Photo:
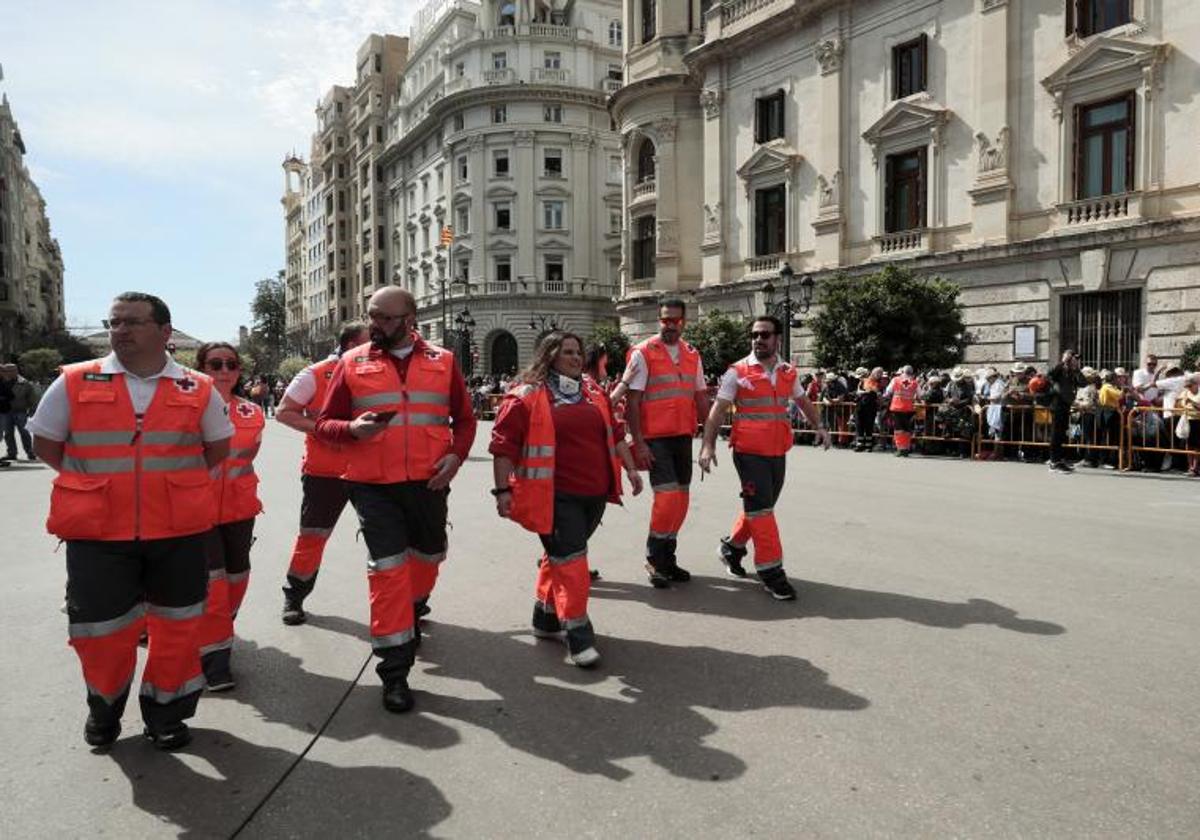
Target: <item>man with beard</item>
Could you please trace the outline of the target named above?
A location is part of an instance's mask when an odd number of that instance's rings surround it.
[[[626,419],[633,442],[634,457],[639,469],[649,470],[653,496],[650,527],[646,545],[646,570],[652,586],[662,589],[690,579],[690,574],[678,565],[676,554],[677,538],[688,512],[692,461],[691,439],[696,435],[698,419],[708,414],[707,389],[700,354],[680,337],[687,319],[684,301],[673,299],[664,301],[660,307],[659,334],[638,344],[632,351],[623,381],[628,393]]]
[[[335,369],[328,397],[315,425],[315,435],[329,443],[344,444],[349,491],[369,553],[368,568],[372,647],[381,660],[376,669],[383,683],[383,706],[397,714],[411,709],[414,701],[407,682],[419,637],[413,608],[430,595],[446,550],[447,498],[451,481],[467,457],[477,428],[465,382],[452,352],[426,343],[414,330],[417,309],[412,294],[395,286],[377,290],[368,303],[371,342],[345,351]]]
[[[744,578],[747,573],[742,564],[748,542],[754,541],[756,575],[770,594],[777,600],[795,600],[796,594],[783,569],[783,553],[774,511],[783,487],[787,454],[793,443],[793,434],[787,411],[788,402],[794,399],[816,433],[816,444],[828,449],[832,439],[820,420],[818,411],[806,397],[794,367],[778,359],[777,352],[782,321],[770,315],[755,319],[751,329],[752,354],[731,366],[721,380],[715,402],[705,424],[698,465],[706,473],[716,464],[715,449],[717,434],[731,406],[736,406],[730,439],[734,463],[741,482],[743,510],[736,519],[730,537],[722,538],[718,556],[731,575]]]

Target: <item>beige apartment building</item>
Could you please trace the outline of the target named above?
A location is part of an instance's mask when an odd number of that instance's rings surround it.
[[[614,323],[620,261],[621,175],[620,138],[612,128],[605,98],[620,85],[623,35],[620,0],[483,0],[433,0],[419,12],[410,35],[409,62],[389,111],[388,145],[378,164],[388,185],[387,274],[417,296],[421,333],[458,351],[468,372],[506,373],[528,362],[538,338],[556,325],[589,336],[598,323]]]
[[[624,0],[625,84],[609,101],[622,139],[625,164],[621,322],[635,336],[652,330],[657,297],[681,292],[700,307],[745,313],[762,308],[766,280],[778,287],[783,264],[820,282],[834,272],[863,273],[893,263],[958,282],[971,337],[966,359],[973,364],[1052,360],[1069,345],[1095,366],[1135,366],[1148,351],[1170,360],[1200,334],[1200,189],[1195,166],[1200,124],[1195,68],[1200,64],[1200,3],[1188,0],[691,0]],[[809,361],[809,335],[800,327],[792,343],[801,364]]]
[[[63,289],[64,266],[58,242],[52,235],[44,200],[24,161],[26,149],[7,97],[0,98],[0,354],[6,357],[19,348],[26,337],[42,332],[62,329],[65,324]]]

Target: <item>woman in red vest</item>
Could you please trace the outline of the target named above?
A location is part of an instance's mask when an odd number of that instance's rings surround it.
[[[237,394],[241,372],[240,356],[232,345],[222,342],[208,342],[197,350],[197,366],[212,378],[214,387],[225,401],[234,430],[229,456],[212,473],[218,524],[206,536],[206,552],[209,570],[209,584],[200,634],[201,661],[208,691],[232,690],[234,683],[230,663],[234,635],[233,622],[247,589],[250,570],[250,550],[253,540],[254,519],[263,510],[257,494],[258,479],[252,463],[260,447],[265,418],[261,407]]]
[[[499,410],[489,450],[494,456],[495,495],[499,516],[509,518],[538,535],[545,551],[540,561],[533,618],[534,636],[545,638],[566,638],[571,663],[588,668],[600,660],[586,608],[590,584],[586,543],[600,523],[607,502],[619,503],[622,464],[629,477],[635,496],[642,491],[642,481],[624,438],[624,426],[614,419],[608,396],[590,377],[583,377],[583,343],[572,333],[556,331],[543,338],[529,367],[519,375],[517,386],[509,392]]]

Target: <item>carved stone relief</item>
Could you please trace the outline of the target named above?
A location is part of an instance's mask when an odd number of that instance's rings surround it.
[[[675,255],[678,248],[678,235],[675,221],[659,219],[656,224],[656,252],[660,255]]]
[[[660,142],[674,142],[677,130],[677,122],[672,119],[665,119],[654,124],[654,129]]]
[[[978,147],[978,172],[981,174],[998,171],[1003,171],[1007,169],[1009,152],[1009,131],[1008,127],[1002,127],[997,135],[994,144],[982,131],[975,134]]]
[[[834,208],[840,205],[840,184],[841,174],[840,169],[834,172],[830,179],[826,179],[823,175],[818,175],[819,203],[819,208]]]
[[[828,75],[836,71],[840,68],[844,47],[842,40],[838,37],[820,39],[814,48],[815,56],[821,69],[821,75]]]
[[[704,111],[706,119],[710,120],[717,119],[720,115],[720,109],[721,95],[719,91],[706,88],[700,91],[699,99]]]
[[[704,207],[705,219],[704,235],[706,240],[719,238],[721,227],[721,202],[710,205],[705,203]]]

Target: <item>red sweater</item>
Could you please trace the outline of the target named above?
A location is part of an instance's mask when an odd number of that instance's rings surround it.
[[[554,478],[555,492],[583,496],[609,496],[612,492],[606,430],[602,413],[585,399],[576,404],[551,405],[556,441]],[[517,463],[529,429],[529,412],[521,400],[507,399],[502,404],[493,428],[489,452],[494,456],[505,457]],[[625,429],[619,422],[614,430],[614,441],[624,440]]]
[[[352,416],[352,395],[344,377],[344,364],[340,361],[334,370],[326,401],[317,418],[314,433],[318,439],[333,443],[352,443],[354,439],[350,431],[350,420]],[[471,400],[458,365],[452,367],[452,377],[450,389],[450,414],[452,421],[452,453],[458,456],[460,461],[465,463],[476,434],[477,422],[473,413]],[[425,342],[419,338],[415,341],[412,353],[402,359],[373,347],[368,352],[372,359],[388,358],[395,366],[401,382],[405,382],[410,359],[425,348]]]

